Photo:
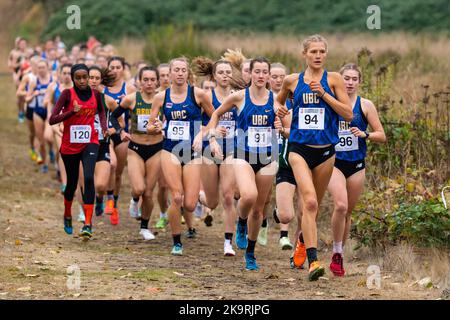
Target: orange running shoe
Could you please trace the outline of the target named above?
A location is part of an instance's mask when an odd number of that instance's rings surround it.
[[[298,268],[302,268],[303,265],[306,260],[307,255],[306,251],[306,247],[305,244],[297,240],[297,242],[293,257],[294,265],[294,266]]]
[[[106,205],[104,211],[105,214],[110,215],[113,213],[114,205],[114,201],[113,199],[109,199],[106,201]]]
[[[118,208],[113,208],[113,211],[110,217],[110,221],[112,225],[118,225],[119,223],[119,213]]]

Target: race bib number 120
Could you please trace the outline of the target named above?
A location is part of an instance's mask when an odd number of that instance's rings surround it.
[[[72,125],[70,128],[70,143],[90,143],[91,137],[91,126],[87,125]]]

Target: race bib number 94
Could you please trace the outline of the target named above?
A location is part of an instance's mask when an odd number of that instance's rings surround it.
[[[270,127],[249,127],[248,130],[248,146],[251,147],[267,147],[271,146],[272,134],[272,128]]]
[[[186,121],[175,121],[171,120],[173,121],[169,121],[168,131],[168,139],[175,140],[189,140],[190,138],[190,122]]]
[[[72,125],[70,128],[70,143],[90,143],[91,137],[91,126],[87,125]]]
[[[339,134],[339,141],[337,145],[336,143],[335,150],[338,151],[349,151],[358,150],[359,148],[358,142],[358,138],[351,133],[351,131],[340,131]]]
[[[324,130],[325,114],[325,108],[299,108],[299,129],[312,130]]]

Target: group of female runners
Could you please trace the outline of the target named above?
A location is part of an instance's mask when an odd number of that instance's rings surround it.
[[[292,250],[291,267],[301,268],[308,259],[310,281],[316,280],[326,272],[317,255],[317,218],[322,198],[328,189],[335,203],[332,216],[333,254],[330,269],[335,276],[344,276],[343,249],[351,224],[351,213],[363,189],[365,172],[366,141],[384,142],[386,138],[375,107],[371,101],[357,95],[362,73],[355,64],[347,64],[338,72],[329,72],[324,68],[328,49],[326,40],[317,34],[304,40],[302,54],[307,66],[303,72],[286,75],[286,67],[279,62],[271,63],[264,56],[240,61],[237,80],[234,62],[226,57],[216,61],[203,57],[195,58],[191,63],[185,58],[175,58],[157,68],[140,62],[136,78],[126,79],[126,62],[122,57],[110,56],[105,68],[78,63],[60,65],[57,81],[53,82],[46,61],[38,60],[28,75],[28,87],[18,89],[28,102],[43,96],[43,106],[48,115],[49,130],[57,142],[60,153],[59,167],[64,167],[64,231],[73,234],[71,207],[77,188],[81,199],[84,225],[80,234],[86,240],[92,236],[92,215],[110,214],[111,225],[119,224],[118,202],[123,172],[127,164],[131,190],[129,214],[140,221],[140,235],[147,241],[155,238],[148,225],[154,208],[153,194],[157,184],[160,215],[156,227],[163,228],[169,225],[173,240],[172,255],[183,255],[182,219],[187,227],[185,238],[197,237],[193,215],[199,203],[213,211],[221,201],[223,208],[224,256],[235,256],[233,241],[239,249],[245,250],[245,269],[259,270],[255,252],[256,243],[267,245],[268,217],[271,211],[272,190],[275,190],[274,220],[280,224],[280,249]],[[35,108],[33,117],[38,118],[34,127],[41,157],[46,151],[45,124],[46,114]],[[289,222],[298,220],[294,245],[290,242],[288,234]],[[201,87],[195,87],[194,77],[203,79]],[[207,215],[204,223],[211,225],[213,216]]]

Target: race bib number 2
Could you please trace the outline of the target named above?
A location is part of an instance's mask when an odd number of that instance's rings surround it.
[[[299,108],[299,129],[312,130],[324,130],[325,114],[325,108]]]
[[[267,147],[271,146],[272,134],[272,128],[270,127],[249,127],[248,130],[248,146],[251,147]]]
[[[175,140],[189,140],[190,138],[190,122],[186,121],[169,121],[168,132],[168,139]]]
[[[91,137],[91,126],[87,125],[72,125],[70,128],[70,143],[90,143]]]
[[[147,126],[149,121],[150,115],[138,115],[137,124],[137,130],[141,132],[146,132],[147,130]]]

